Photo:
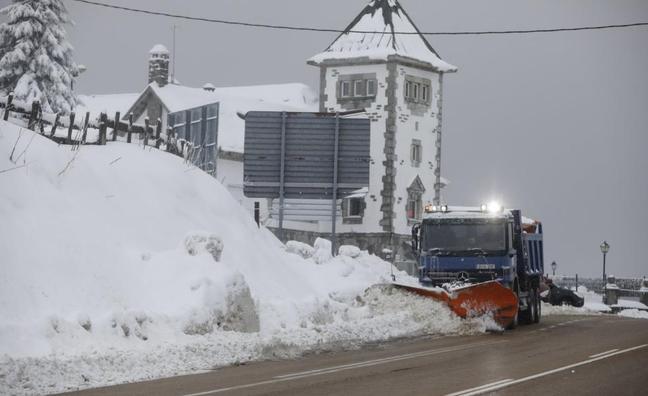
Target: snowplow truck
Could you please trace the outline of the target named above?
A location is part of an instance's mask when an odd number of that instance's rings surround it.
[[[522,217],[520,210],[493,209],[483,205],[478,208],[454,208],[443,205],[426,208],[426,213],[421,222],[412,226],[412,246],[419,263],[419,281],[423,286],[432,287],[440,286],[447,290],[454,290],[448,299],[457,301],[449,306],[462,317],[469,315],[465,309],[469,304],[487,306],[494,314],[495,320],[507,328],[513,328],[520,324],[539,323],[541,315],[541,302],[538,290],[544,274],[542,228],[541,222]]]

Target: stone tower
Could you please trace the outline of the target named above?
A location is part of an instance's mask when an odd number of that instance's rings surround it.
[[[425,204],[439,199],[438,192],[443,184],[440,172],[440,148],[443,77],[445,73],[456,72],[456,67],[444,61],[420,32],[397,0],[372,0],[327,49],[309,59],[307,63],[320,68],[320,111],[333,112],[364,108],[371,121],[371,145],[370,186],[360,206],[364,208],[359,221],[356,215],[351,232],[381,239],[377,242],[358,240],[359,245],[372,245],[377,248],[390,247],[398,252],[403,241],[409,240],[411,225],[421,218]],[[346,205],[359,205],[350,202]]]
[[[156,44],[149,52],[149,62],[148,83],[157,82],[159,86],[163,86],[167,84],[169,80],[169,52],[166,47],[160,44]]]

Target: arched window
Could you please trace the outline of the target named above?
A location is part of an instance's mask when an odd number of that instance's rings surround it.
[[[412,183],[407,189],[408,196],[406,206],[406,214],[408,222],[414,222],[420,220],[423,212],[423,208],[422,197],[425,191],[423,184],[419,176],[417,176]]]

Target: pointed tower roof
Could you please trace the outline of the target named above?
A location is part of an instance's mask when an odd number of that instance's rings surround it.
[[[401,57],[423,63],[440,72],[455,72],[457,68],[441,59],[439,55],[420,32],[411,19],[400,5],[397,0],[372,0],[350,24],[325,51],[314,56],[308,60],[309,64],[318,65],[326,61],[346,60],[357,58],[367,58],[371,60],[387,60],[391,57]],[[395,34],[399,32],[412,33],[414,34]],[[356,33],[360,32],[373,32],[371,33]]]

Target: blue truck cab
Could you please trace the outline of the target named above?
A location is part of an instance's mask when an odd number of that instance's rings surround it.
[[[412,246],[418,259],[420,284],[431,286],[441,286],[458,282],[472,284],[495,280],[513,291],[519,299],[519,320],[527,323],[538,322],[540,318],[540,307],[539,286],[544,273],[542,227],[540,222],[522,217],[520,210],[507,210],[495,205],[476,207],[455,207],[427,205],[425,214],[421,222],[412,227]]]

